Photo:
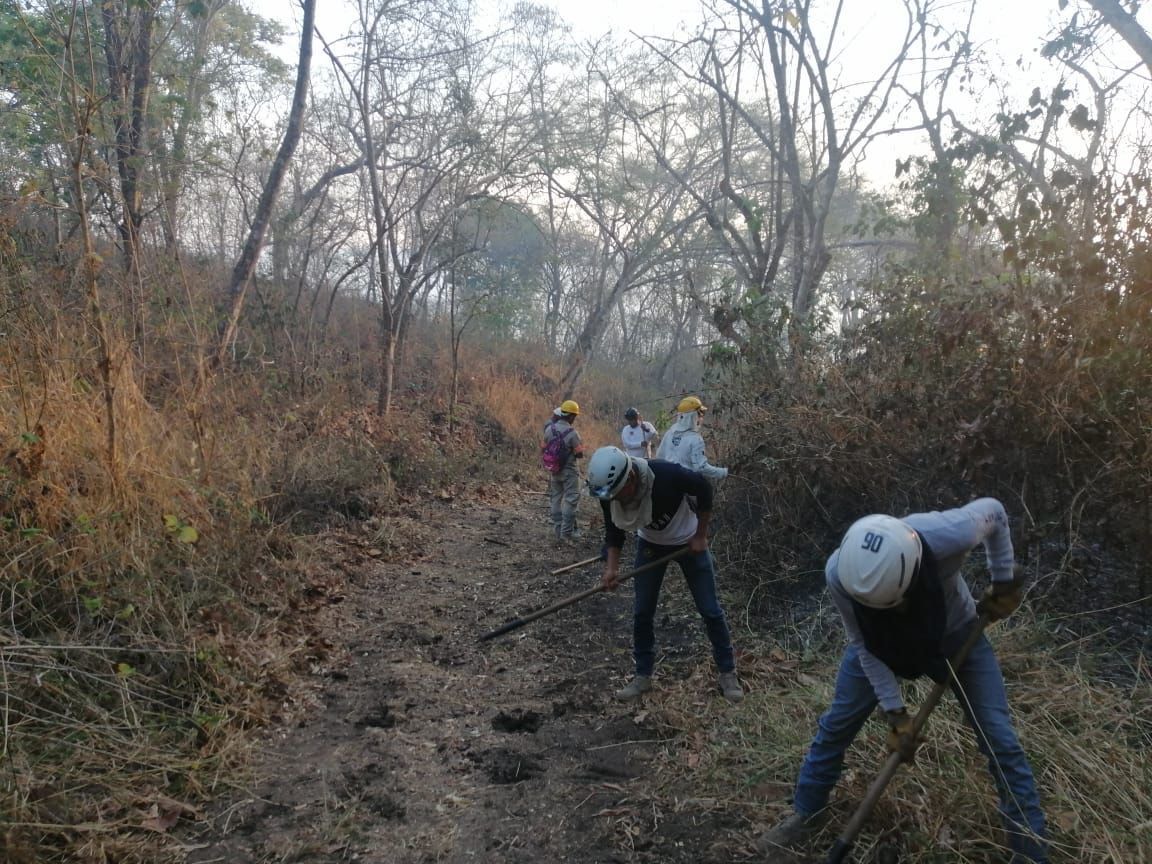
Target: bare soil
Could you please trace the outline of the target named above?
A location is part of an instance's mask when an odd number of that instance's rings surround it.
[[[252,778],[189,839],[189,862],[369,862],[375,864],[562,862],[584,864],[740,862],[755,859],[750,839],[761,826],[717,800],[694,798],[667,763],[669,729],[647,705],[623,705],[611,696],[630,674],[631,590],[601,594],[490,642],[477,642],[481,633],[596,584],[598,565],[555,576],[549,571],[599,553],[600,527],[584,501],[584,539],[557,548],[550,538],[543,497],[529,494],[520,501],[426,499],[380,521],[353,557],[344,585],[330,588],[315,613],[332,649],[286,699],[283,724],[265,730]],[[725,703],[715,689],[707,642],[673,567],[660,608],[661,682],[698,687],[701,716],[742,709]]]

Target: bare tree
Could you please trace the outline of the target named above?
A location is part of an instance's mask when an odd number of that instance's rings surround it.
[[[505,82],[506,69],[486,50],[492,40],[472,34],[470,22],[448,0],[422,0],[414,4],[361,5],[356,58],[342,58],[330,43],[325,46],[354,107],[348,130],[366,168],[380,304],[380,365],[377,410],[388,414],[413,304],[453,260],[431,254],[464,206],[490,195],[497,186],[506,186],[514,172],[512,166],[531,144],[518,119],[525,109],[526,97],[520,89]]]
[[[856,93],[838,84],[834,64],[842,2],[834,5],[827,21],[818,25],[808,0],[795,5],[728,0],[711,9],[711,20],[695,39],[678,42],[648,42],[656,57],[680,75],[684,89],[658,113],[630,105],[632,118],[648,127],[669,122],[661,115],[671,110],[693,109],[700,125],[686,124],[682,143],[695,136],[694,166],[680,164],[652,135],[648,140],[656,157],[685,186],[702,210],[714,237],[754,297],[767,297],[781,278],[787,277],[787,301],[794,335],[805,325],[832,256],[827,226],[843,169],[873,137],[888,107],[900,71],[924,23],[906,8],[904,31],[876,78]],[[747,312],[732,304],[720,304],[712,314],[716,326],[734,338]],[[711,94],[712,110],[703,114],[701,93]],[[766,308],[757,302],[746,308]]]
[[[644,141],[631,117],[620,109],[609,80],[621,83],[629,79],[637,88],[642,87],[643,73],[638,75],[631,58],[618,54],[610,45],[601,44],[592,59],[594,74],[589,75],[584,105],[568,121],[575,124],[565,135],[570,142],[565,157],[565,172],[549,171],[549,183],[556,193],[577,207],[594,231],[601,263],[585,292],[585,316],[568,355],[556,396],[566,398],[574,393],[582,375],[624,294],[667,276],[665,265],[680,260],[678,243],[700,215],[685,187],[660,165],[654,166],[645,158]]]
[[[1147,32],[1137,21],[1134,14],[1125,9],[1119,0],[1086,0],[1099,13],[1104,21],[1121,36],[1128,45],[1132,48],[1152,73],[1152,39]],[[1060,0],[1061,9],[1066,5],[1067,0]]]
[[[235,337],[248,287],[264,244],[265,235],[284,175],[300,138],[306,105],[311,66],[313,29],[315,18],[316,0],[303,0],[303,21],[296,83],[292,106],[282,142],[270,170],[243,249],[233,271],[228,291],[231,301],[230,312],[210,365],[211,370],[217,368],[222,364]]]

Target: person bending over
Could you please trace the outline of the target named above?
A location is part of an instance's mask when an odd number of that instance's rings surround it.
[[[952,677],[948,660],[960,649],[982,613],[990,620],[1004,619],[1018,607],[1023,596],[1020,581],[1014,578],[1013,547],[1006,513],[1000,501],[985,497],[953,510],[912,514],[899,519],[889,515],[871,515],[854,522],[826,563],[826,584],[846,630],[848,643],[841,660],[831,706],[821,716],[795,785],[792,813],[757,840],[761,850],[794,845],[816,827],[841,772],[845,752],[877,704],[889,724],[888,748],[910,761],[918,743],[910,736],[912,717],[903,700],[899,680],[928,676],[939,682],[949,681],[988,765],[999,795],[1000,810],[1014,864],[1048,861],[1045,821],[1031,768],[1014,729],[1001,672],[995,652],[983,634]],[[959,572],[967,554],[983,545],[992,583],[978,604]]]

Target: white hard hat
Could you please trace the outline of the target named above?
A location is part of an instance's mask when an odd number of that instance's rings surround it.
[[[886,515],[869,515],[856,521],[845,534],[840,547],[837,568],[839,581],[847,593],[863,605],[874,608],[890,608],[899,604],[912,582],[913,575],[921,559],[922,549],[920,538],[914,530],[897,518]]]
[[[588,463],[586,481],[590,494],[595,497],[606,500],[611,500],[624,484],[629,473],[630,459],[621,449],[613,446],[606,446],[595,451]]]

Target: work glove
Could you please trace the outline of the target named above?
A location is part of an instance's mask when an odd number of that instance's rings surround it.
[[[1024,579],[1022,568],[1017,565],[1013,572],[1013,579],[1008,582],[993,582],[986,590],[977,605],[977,613],[986,617],[991,622],[999,621],[1008,617],[1018,609],[1022,602],[1023,597]]]
[[[902,761],[910,763],[914,760],[916,751],[922,737],[912,735],[913,716],[908,713],[906,708],[897,711],[886,711],[886,719],[889,725],[889,730],[887,738],[887,748],[889,753],[899,753]]]

